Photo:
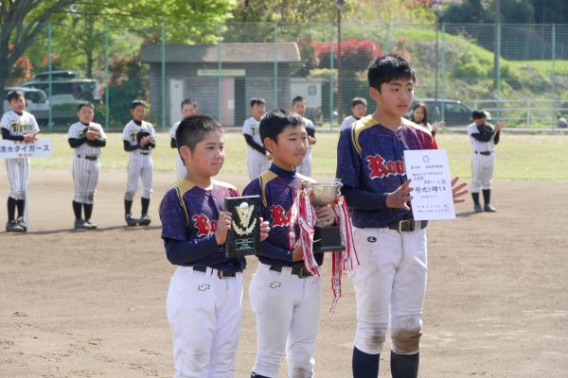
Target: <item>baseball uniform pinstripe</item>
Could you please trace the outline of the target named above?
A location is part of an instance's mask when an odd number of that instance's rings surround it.
[[[25,185],[28,179],[28,175],[30,163],[28,159],[6,159],[6,166],[10,189],[9,197],[19,200],[25,200]],[[0,127],[9,131],[10,135],[15,136],[22,136],[31,132],[38,132],[39,128],[35,118],[33,115],[25,111],[20,115],[13,111],[6,112],[0,121]]]
[[[132,201],[137,190],[139,180],[141,180],[142,186],[142,191],[141,196],[150,200],[152,189],[153,165],[151,154],[151,148],[149,145],[147,149],[137,149],[130,152],[128,164],[128,178],[127,187],[125,195],[126,200]],[[127,141],[132,146],[138,145],[137,134],[143,131],[150,133],[151,137],[155,140],[156,134],[152,124],[141,120],[141,125],[137,125],[134,121],[130,121],[125,127],[123,133],[123,140]]]
[[[479,133],[479,129],[474,122],[468,126],[468,133],[473,152],[472,155],[472,174],[471,193],[478,193],[482,190],[492,189],[491,188],[495,159],[495,134],[490,137],[489,141],[485,142],[479,141],[471,135],[474,134]]]
[[[270,160],[258,151],[247,145],[247,164],[250,181],[262,174],[270,166]],[[251,135],[255,143],[264,146],[260,138],[259,127],[260,121],[257,121],[254,117],[250,117],[243,123],[243,134]]]
[[[101,147],[96,147],[84,143],[78,147],[74,148],[72,163],[72,172],[74,181],[75,189],[74,201],[81,203],[92,204],[96,190],[99,176],[100,165],[99,160],[101,152]],[[68,133],[68,138],[79,139],[85,138],[87,128],[98,132],[101,139],[106,139],[106,135],[101,125],[96,123],[91,122],[88,126],[80,122],[77,122],[70,126]]]
[[[177,176],[178,181],[180,181],[184,179],[186,175],[186,169],[182,159],[177,150],[176,149],[176,154],[175,161]],[[178,128],[181,121],[177,121],[172,127],[169,134],[170,138],[174,139],[175,141],[176,137],[176,132]]]

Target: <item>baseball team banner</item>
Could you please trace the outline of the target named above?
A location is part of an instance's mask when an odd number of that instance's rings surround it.
[[[27,143],[16,141],[4,140],[0,141],[0,159],[15,159],[26,158],[49,157],[52,151],[51,140],[49,139],[40,139],[33,143]]]
[[[453,200],[449,165],[446,150],[404,150],[404,156],[407,175],[412,181],[409,185],[414,189],[411,193],[413,218],[416,220],[428,220],[455,219],[455,210]]]

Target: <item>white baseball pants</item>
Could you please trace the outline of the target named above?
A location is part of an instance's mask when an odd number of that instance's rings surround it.
[[[6,167],[10,190],[9,197],[18,200],[25,200],[25,189],[26,183],[28,179],[27,175],[29,171],[30,161],[26,158],[21,159],[6,159]]]
[[[291,268],[283,267],[282,272],[272,271],[269,265],[259,263],[258,268],[251,281],[249,292],[251,306],[256,316],[257,330],[257,352],[253,372],[271,378],[278,378],[281,358],[285,349],[288,365],[288,378],[310,378],[314,376],[315,361],[313,357],[316,348],[317,336],[320,319],[320,301],[321,279],[317,277],[300,278],[296,275],[291,275]]]
[[[79,203],[92,204],[94,199],[99,176],[100,167],[99,160],[89,160],[82,157],[73,157],[72,173],[73,175],[75,193],[74,197],[74,201]]]
[[[145,155],[134,153],[130,153],[128,165],[128,179],[125,199],[132,201],[138,188],[138,182],[141,181],[142,185],[142,191],[141,196],[144,198],[150,199],[152,190],[153,164],[151,155]]]
[[[192,267],[179,267],[172,277],[167,298],[167,315],[173,335],[173,350],[175,369],[174,378],[232,378],[235,360],[235,355],[241,329],[242,315],[242,297],[243,293],[242,274],[238,272],[235,278],[219,278],[216,270],[208,268],[206,272],[194,271]]]
[[[379,354],[382,350],[387,330],[390,324],[394,352],[400,354],[413,354],[419,351],[419,340],[421,332],[421,317],[423,309],[427,276],[427,241],[425,229],[403,233],[385,228],[354,228],[354,238],[360,262],[352,276],[356,294],[357,318],[357,331],[355,345],[359,350],[369,354]]]
[[[475,154],[475,152],[472,156],[472,181],[470,191],[473,193],[478,193],[482,190],[491,189],[491,186],[494,168],[495,161],[495,157],[494,153],[487,155]]]

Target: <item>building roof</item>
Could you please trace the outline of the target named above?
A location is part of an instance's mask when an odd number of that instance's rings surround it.
[[[291,43],[223,43],[220,47],[217,45],[166,45],[166,63],[217,63],[220,55],[222,62],[231,63],[274,63],[276,58],[278,62],[285,63],[300,62],[300,53],[297,43],[293,42]],[[161,44],[146,44],[142,46],[142,61],[148,63],[160,63],[162,58]]]

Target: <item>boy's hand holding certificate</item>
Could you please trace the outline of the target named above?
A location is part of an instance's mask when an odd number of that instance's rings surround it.
[[[446,150],[405,150],[404,155],[407,176],[411,181],[410,186],[413,188],[411,205],[414,219],[421,220],[455,219],[454,199],[452,192],[452,185]]]

